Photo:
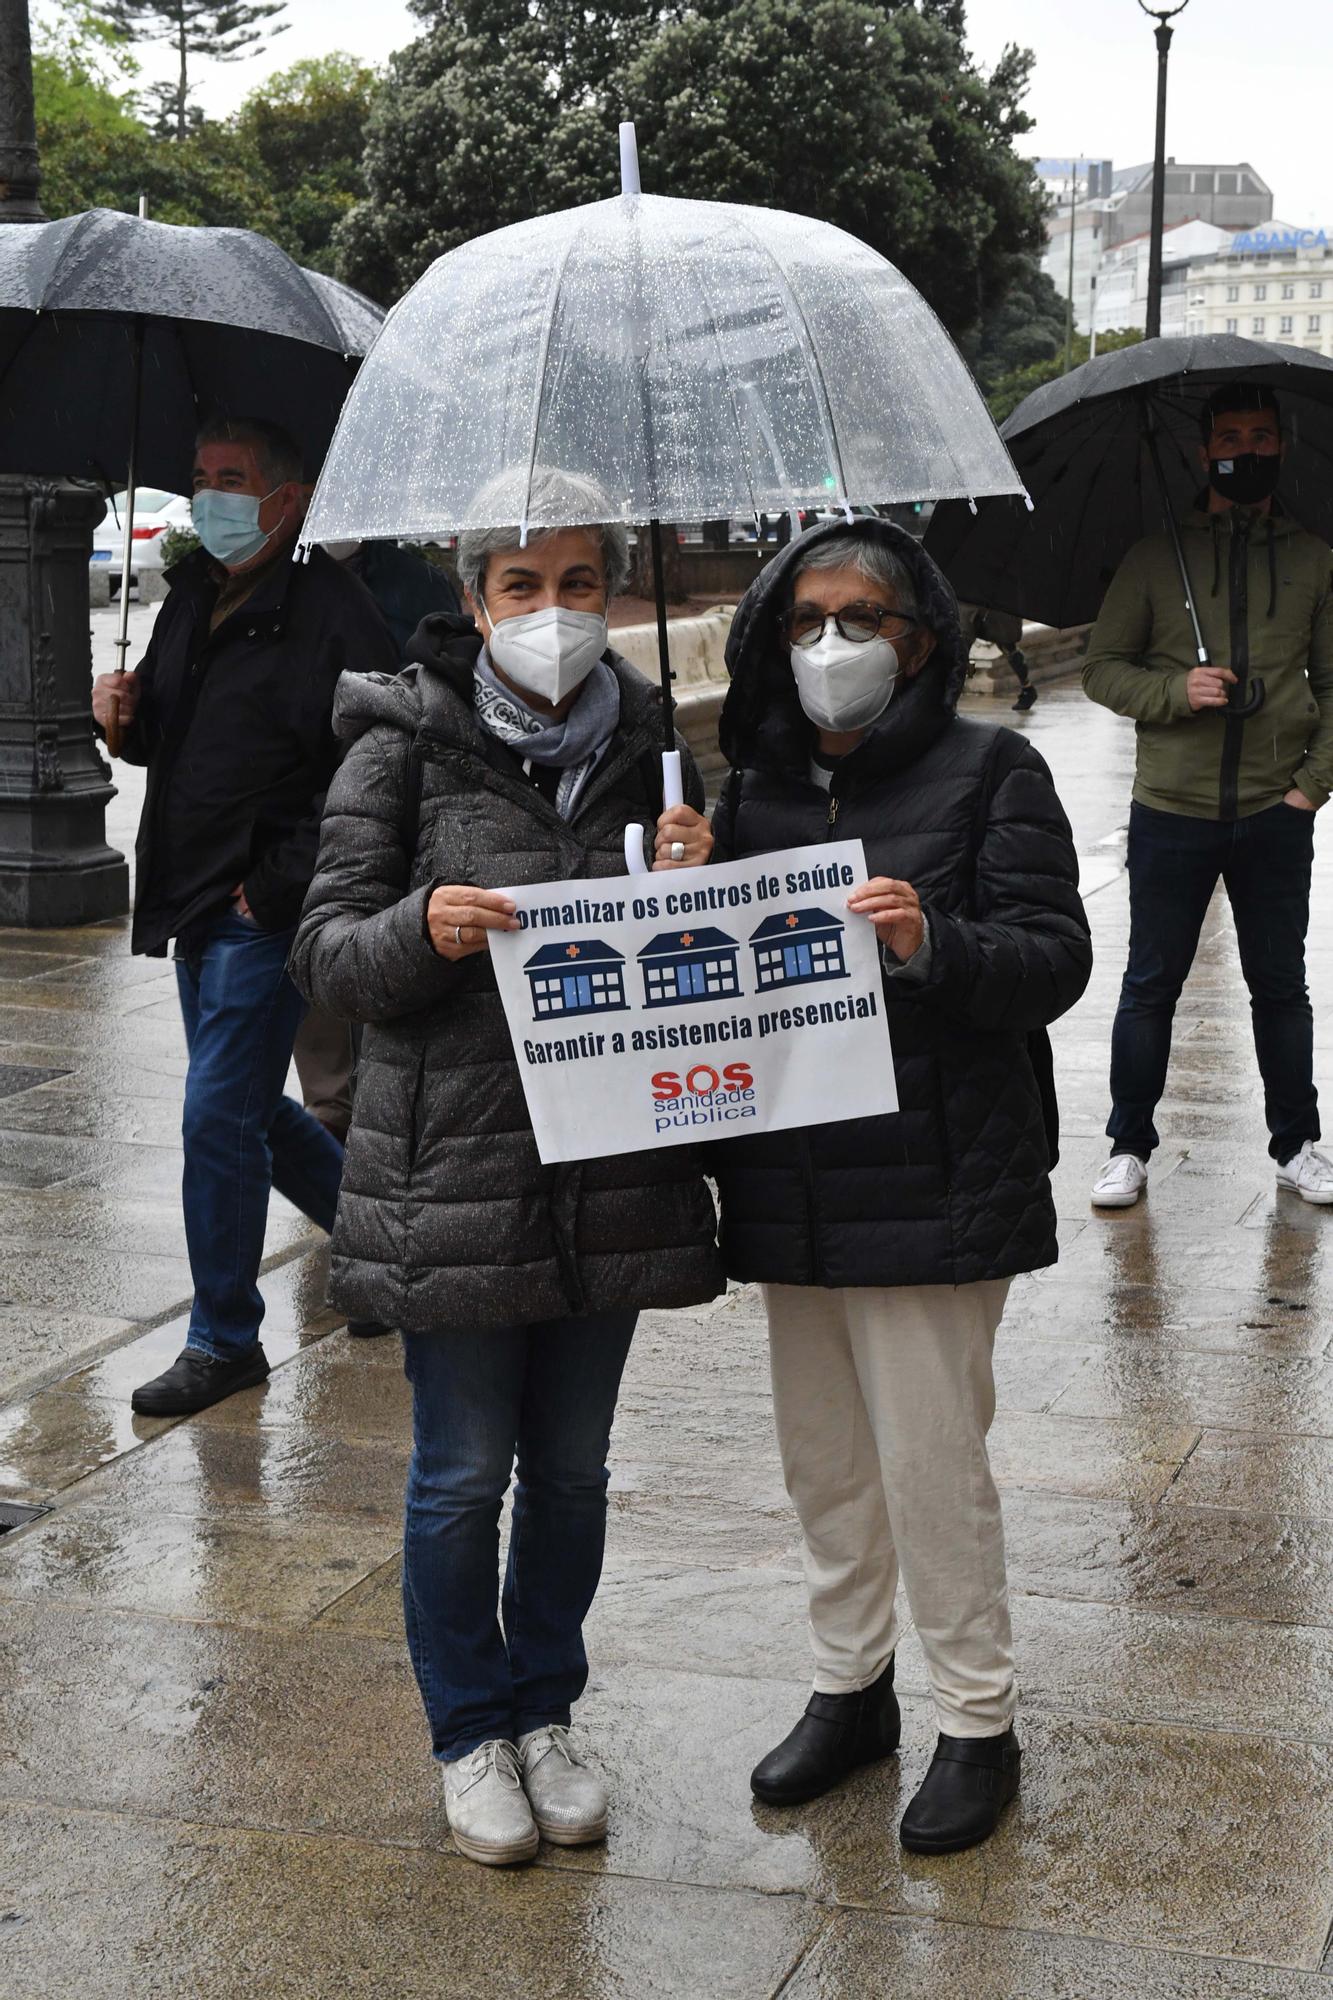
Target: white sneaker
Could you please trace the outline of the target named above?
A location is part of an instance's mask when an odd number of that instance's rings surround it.
[[[552,1844],[574,1846],[600,1841],[606,1836],[609,1797],[601,1779],[587,1767],[572,1745],[568,1728],[552,1724],[519,1737],[524,1785],[537,1829]]]
[[[1134,1205],[1148,1181],[1148,1168],[1146,1160],[1130,1153],[1120,1153],[1112,1156],[1100,1172],[1092,1190],[1091,1199],[1093,1205],[1108,1208],[1122,1208]]]
[[[534,1859],[539,1847],[539,1834],[522,1784],[518,1752],[511,1742],[494,1738],[459,1760],[443,1763],[446,1813],[455,1844],[465,1856],[484,1865],[508,1865]]]
[[[1307,1202],[1313,1205],[1333,1205],[1333,1157],[1319,1142],[1307,1141],[1293,1158],[1284,1165],[1279,1164],[1276,1173],[1278,1187],[1296,1191]]]

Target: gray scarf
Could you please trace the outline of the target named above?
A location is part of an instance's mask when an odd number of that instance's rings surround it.
[[[620,687],[613,670],[601,660],[587,677],[571,709],[561,721],[536,713],[497,679],[484,645],[474,666],[474,702],[480,726],[528,761],[561,769],[554,802],[561,818],[570,819],[587,780],[608,748],[620,719]]]

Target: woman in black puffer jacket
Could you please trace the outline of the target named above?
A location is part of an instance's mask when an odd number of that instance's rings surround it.
[[[739,608],[727,653],[733,679],[721,723],[722,747],[733,768],[714,818],[717,861],[839,837],[863,840],[871,880],[848,901],[878,932],[900,1108],[897,1114],[736,1139],[714,1149],[728,1275],[762,1283],[768,1311],[776,1419],[787,1485],[802,1522],[816,1670],[812,1700],[794,1732],[756,1767],[752,1788],[769,1804],[798,1803],[897,1746],[894,1597],[900,1567],[930,1670],[941,1731],[932,1768],[902,1822],[903,1843],[919,1851],[946,1852],[988,1837],[1019,1781],[1001,1514],[984,1444],[994,1409],[992,1349],[1010,1278],[1056,1260],[1055,1218],[1048,1178],[1056,1131],[1045,1028],[1080,997],[1092,959],[1069,827],[1042,759],[1021,736],[955,716],[967,664],[954,598],[938,569],[909,535],[879,520],[814,528],[770,562]]]

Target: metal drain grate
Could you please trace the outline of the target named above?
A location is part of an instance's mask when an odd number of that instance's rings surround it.
[[[0,1536],[7,1533],[49,1513],[52,1509],[43,1505],[28,1505],[10,1502],[0,1502]]]

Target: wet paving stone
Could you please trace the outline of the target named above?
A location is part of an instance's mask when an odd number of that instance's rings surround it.
[[[1263,1277],[1246,1289],[1194,1286],[1184,1295],[1165,1282],[1116,1283],[1092,1292],[1059,1289],[1028,1278],[1013,1287],[999,1338],[1002,1343],[1010,1333],[1068,1342],[1092,1340],[1103,1345],[1203,1352],[1229,1352],[1294,1359],[1322,1356],[1333,1337],[1333,1307],[1311,1307],[1301,1300],[1275,1296],[1271,1285]]]
[[[177,1424],[148,1455],[137,1453],[102,1471],[82,1489],[78,1498],[133,1515],[155,1508],[203,1514],[222,1509],[234,1516],[244,1511],[265,1519],[331,1531],[338,1516],[383,1522],[400,1531],[409,1451],[408,1443],[313,1438],[300,1426],[210,1427],[190,1422]]]
[[[1174,1615],[1123,1604],[1112,1605],[1037,1597],[1019,1592],[1012,1597],[1011,1608],[1023,1714],[1046,1707],[1130,1722],[1176,1724],[1197,1729],[1286,1736],[1327,1745],[1333,1741],[1333,1630]],[[909,1630],[900,1643],[897,1682],[906,1691],[926,1694],[930,1684],[917,1636]]]
[[[1326,1911],[1333,1900],[1333,1748],[1029,1713],[1023,1724],[1024,1793],[986,1848],[936,1860],[906,1855],[896,1839],[897,1820],[928,1765],[936,1727],[929,1703],[905,1701],[903,1750],[812,1805],[783,1812],[748,1799],[748,1769],[793,1722],[792,1688],[642,1671],[616,1673],[586,1699],[586,1720],[613,1785],[617,1807],[604,1858],[587,1849],[553,1858],[561,1868],[798,1891],[864,1907],[1216,1955],[1254,1957],[1312,1970],[1323,1953]]]
[[[1004,1517],[1011,1589],[1037,1595],[1149,1606],[1182,1614],[1316,1625],[1333,1624],[1333,1522],[1209,1508],[1123,1506],[1108,1502],[1021,1491],[1004,1495]]]
[[[871,1994],[892,1994],[895,2000],[941,2000],[948,1995],[967,1996],[967,2000],[1327,2000],[1328,1984],[1317,1975],[1174,1952],[1149,1952],[982,1926],[932,1924],[847,1911],[837,1913],[783,1990],[783,2000],[864,2000]]]
[[[194,1620],[261,1625],[303,1625],[393,1553],[400,1539],[398,1525],[338,1517],[337,1530],[270,1517],[170,1513],[159,1508],[146,1518],[77,1501],[21,1533],[0,1540],[0,1598],[32,1602],[45,1600],[139,1610]]]
[[[335,1993],[353,2000],[417,2000],[446,1991],[452,2000],[583,2000],[590,1992],[616,2000],[759,2000],[777,1991],[822,1927],[823,1914],[801,1900],[731,1893],[703,1896],[638,1881],[576,1880],[550,1870],[482,1871],[453,1857],[386,1847],[14,1805],[0,1814],[0,1851],[6,1883],[5,2000],[52,2000],[50,1969],[58,1965],[68,1993],[94,1993],[102,2000],[255,2000],[308,2000]]]
[[[411,1393],[405,1378],[397,1370],[371,1369],[343,1357],[341,1341],[337,1352],[321,1353],[325,1344],[321,1340],[274,1373],[264,1385],[231,1397],[198,1415],[193,1422],[210,1428],[297,1427],[316,1436],[397,1440],[410,1435]]]
[[[331,1632],[257,1631],[84,1607],[9,1604],[0,1641],[0,1718],[7,1754],[0,1762],[0,1796],[201,1822],[358,1837],[412,1845],[448,1846],[426,1723],[404,1646]]]
[[[1173,1504],[1259,1510],[1270,1508],[1287,1515],[1333,1519],[1333,1439],[1321,1437],[1253,1437],[1241,1433],[1206,1431],[1170,1492]]]
[[[0,1409],[0,1493],[12,1497],[32,1495],[44,1498],[69,1488],[102,1465],[120,1459],[166,1429],[165,1421],[142,1418],[132,1413],[126,1403],[95,1396],[67,1393],[60,1387],[38,1393],[26,1401]]]
[[[1093,1498],[1119,1498],[1155,1503],[1163,1497],[1201,1434],[1193,1425],[1172,1425],[1155,1419],[1107,1421],[1003,1410],[998,1413],[988,1441],[992,1467],[998,1487],[1046,1491]]]
[[[1323,1360],[1244,1356],[1230,1353],[1204,1354],[1164,1349],[1153,1351],[1105,1351],[1088,1362],[1053,1406],[1061,1415],[1137,1419],[1155,1416],[1208,1428],[1333,1436],[1333,1364]]]

